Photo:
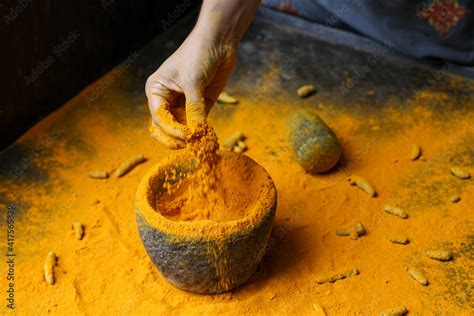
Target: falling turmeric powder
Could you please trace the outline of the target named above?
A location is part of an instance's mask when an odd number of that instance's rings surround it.
[[[246,204],[240,205],[236,203],[229,204],[226,197],[228,187],[220,179],[222,168],[220,168],[221,157],[218,152],[219,146],[217,137],[213,129],[205,122],[201,122],[196,125],[187,128],[187,148],[191,153],[195,160],[195,171],[173,185],[167,181],[163,184],[169,192],[162,197],[157,198],[157,210],[161,210],[162,214],[174,220],[229,220],[238,218],[245,210]],[[169,180],[175,180],[172,176]]]

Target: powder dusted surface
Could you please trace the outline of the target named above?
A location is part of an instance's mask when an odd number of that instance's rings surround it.
[[[239,100],[239,105],[216,105],[208,120],[222,141],[238,130],[247,136],[248,154],[266,169],[274,180],[278,193],[277,218],[266,256],[260,268],[248,283],[229,293],[213,296],[195,295],[178,290],[165,281],[151,262],[140,241],[135,222],[134,199],[137,186],[146,171],[171,153],[160,146],[149,136],[147,129],[149,116],[143,93],[144,76],[154,71],[158,63],[155,55],[164,48],[156,44],[142,54],[147,57],[134,68],[118,77],[111,74],[102,79],[112,82],[101,96],[90,104],[87,98],[100,82],[92,86],[36,126],[0,157],[0,199],[3,210],[10,202],[18,208],[15,218],[15,312],[19,314],[86,315],[104,314],[309,315],[316,312],[313,306],[322,307],[328,315],[373,315],[395,306],[404,305],[413,314],[471,315],[473,309],[474,181],[457,179],[448,170],[455,165],[474,173],[473,83],[447,76],[426,87],[432,74],[415,68],[396,66],[389,61],[378,65],[344,97],[339,93],[339,85],[347,70],[336,65],[352,62],[363,66],[367,56],[338,49],[337,64],[324,54],[329,46],[306,39],[305,44],[315,61],[321,62],[311,74],[319,94],[300,100],[293,91],[307,82],[308,63],[293,62],[296,73],[284,63],[286,55],[300,61],[305,58],[286,50],[265,50],[265,46],[280,39],[274,34],[271,42],[258,42],[255,38],[242,44],[242,57],[251,55],[257,66],[240,63],[227,90]],[[340,165],[329,174],[309,175],[295,162],[287,144],[285,128],[287,116],[293,110],[307,107],[315,109],[341,140],[343,155]],[[148,160],[123,177],[97,180],[87,177],[90,170],[114,171],[124,159],[142,152]],[[345,180],[352,174],[362,176],[373,184],[379,194],[373,199]],[[44,259],[51,250],[58,256],[53,287],[43,280]],[[360,220],[368,233],[356,240],[335,235],[336,229],[350,226]],[[333,275],[355,266],[361,274],[333,283],[317,284],[317,278]],[[446,248],[453,252],[453,261],[439,262],[425,256],[426,250]],[[406,273],[406,265],[423,271],[431,285],[421,286]],[[387,204],[403,208],[410,216],[405,220],[386,214],[382,208]],[[85,227],[83,240],[76,240],[70,225],[79,220]],[[392,235],[404,235],[411,241],[406,245],[392,244],[386,239]],[[413,142],[422,148],[422,157],[416,161],[409,160]],[[0,283],[1,312],[6,312],[6,281]],[[262,25],[257,34],[269,35],[276,27]],[[2,278],[6,276],[7,265],[0,263]],[[462,198],[457,204],[449,200],[454,194]],[[4,235],[6,230],[4,215],[0,228]],[[291,38],[301,40],[302,36],[291,34]],[[0,252],[7,251],[2,241]]]

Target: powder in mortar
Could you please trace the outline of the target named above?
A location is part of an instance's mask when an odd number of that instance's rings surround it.
[[[156,209],[161,211],[163,215],[170,219],[178,221],[208,220],[219,221],[228,221],[243,218],[252,200],[246,193],[246,184],[239,181],[239,177],[232,174],[237,172],[238,164],[234,161],[223,161],[218,152],[219,146],[217,137],[213,129],[207,123],[203,122],[187,130],[187,148],[192,154],[196,162],[196,171],[176,183],[170,184],[176,180],[176,173],[167,176],[164,186],[169,193],[157,199]]]

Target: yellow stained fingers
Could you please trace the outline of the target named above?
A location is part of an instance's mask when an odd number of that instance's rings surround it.
[[[175,138],[166,133],[158,126],[153,122],[150,123],[149,131],[152,137],[153,138],[159,143],[164,146],[170,149],[180,149],[185,147],[185,143],[182,139]]]
[[[206,117],[206,104],[203,102],[188,102],[190,103],[186,103],[186,119],[188,123],[188,125],[195,125],[200,122],[205,121]]]
[[[171,112],[171,109],[169,103],[165,103],[157,108],[154,113],[155,115],[156,121],[153,122],[160,127],[162,131],[172,137],[184,140],[186,136],[185,126],[177,121]]]

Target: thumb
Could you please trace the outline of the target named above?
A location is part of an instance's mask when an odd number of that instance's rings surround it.
[[[186,102],[186,118],[187,124],[191,126],[201,122],[205,121],[207,115],[206,106],[204,94],[201,88],[195,87],[191,87],[188,89],[183,89],[185,94]]]

